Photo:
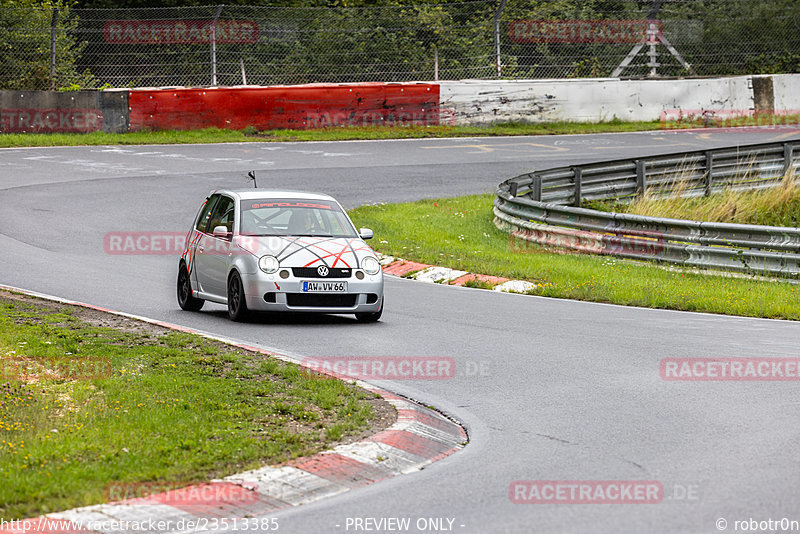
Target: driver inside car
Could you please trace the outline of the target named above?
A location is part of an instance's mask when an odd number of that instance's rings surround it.
[[[303,235],[320,233],[323,231],[312,211],[308,209],[295,209],[292,214],[289,221],[287,230],[290,235]]]

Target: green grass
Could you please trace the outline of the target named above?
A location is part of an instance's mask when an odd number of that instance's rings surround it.
[[[121,485],[152,482],[163,483],[167,488],[210,479],[318,452],[340,438],[368,429],[374,413],[368,400],[375,397],[349,383],[312,374],[295,365],[243,351],[188,334],[156,332],[152,329],[125,331],[85,323],[76,313],[12,300],[0,293],[0,518],[24,518],[104,501],[104,495],[118,493]],[[83,373],[75,374],[57,364],[67,362],[84,364]]]
[[[37,133],[22,134],[12,133],[0,134],[0,148],[21,147],[104,145],[188,144],[199,143],[217,143],[254,141],[254,138],[246,136],[242,131],[211,128],[202,130],[186,131],[147,131],[118,134],[95,132],[83,134],[59,133],[35,134]]]
[[[114,134],[99,132],[84,134],[0,134],[0,148],[39,146],[122,145],[213,143],[360,140],[385,139],[465,137],[532,135],[545,135],[642,131],[659,129],[659,121],[643,122],[625,122],[613,120],[599,123],[571,123],[567,122],[534,124],[508,123],[482,127],[448,126],[398,126],[338,127],[304,130],[274,130],[258,132],[252,127],[242,130],[226,130],[214,128],[191,131],[148,131]]]
[[[389,127],[379,126],[357,127],[346,127],[304,130],[277,130],[260,132],[259,136],[276,141],[318,141],[368,139],[440,138],[461,137],[480,137],[503,136],[580,134],[657,130],[661,124],[657,121],[643,122],[625,122],[614,120],[609,122],[589,123],[561,122],[532,124],[524,123],[504,123],[487,126],[405,126]]]
[[[795,227],[800,226],[800,183],[797,177],[785,177],[780,185],[772,188],[755,191],[740,191],[728,190],[705,197],[673,198],[658,199],[649,194],[628,204],[605,202],[596,202],[584,207],[648,216],[718,222]]]
[[[492,194],[395,204],[364,206],[349,212],[356,225],[373,228],[376,237],[370,244],[380,252],[405,259],[478,273],[532,281],[538,284],[533,295],[659,308],[798,320],[800,316],[800,285],[747,278],[724,277],[675,269],[666,269],[648,263],[619,260],[612,257],[560,253],[510,242],[509,235],[493,226]]]

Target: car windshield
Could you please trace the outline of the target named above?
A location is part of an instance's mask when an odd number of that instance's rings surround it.
[[[323,200],[276,199],[259,199],[257,200],[244,200],[241,204],[241,212],[240,231],[242,235],[265,236],[308,236],[331,237],[358,237],[345,214],[337,203]]]

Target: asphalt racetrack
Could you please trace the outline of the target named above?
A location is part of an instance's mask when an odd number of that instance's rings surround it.
[[[246,172],[255,169],[260,187],[314,190],[331,194],[347,206],[489,192],[503,179],[538,168],[604,159],[798,138],[797,129],[740,131],[653,132],[632,134],[362,142],[0,149],[0,283],[64,297],[184,325],[298,356],[444,356],[456,360],[455,379],[382,382],[378,385],[441,409],[464,424],[471,443],[463,450],[423,470],[278,513],[280,532],[362,532],[388,518],[411,518],[407,532],[429,531],[435,517],[452,532],[713,533],[727,520],[726,532],[735,532],[735,520],[800,520],[800,394],[797,382],[668,382],[659,377],[659,361],[671,357],[798,357],[800,323],[621,307],[449,287],[388,277],[386,286],[387,304],[381,323],[360,325],[352,316],[259,319],[249,324],[230,323],[222,306],[207,305],[201,313],[181,312],[175,298],[177,255],[108,255],[103,238],[109,232],[186,232],[204,196],[215,187],[247,187]],[[665,495],[659,504],[518,504],[511,501],[508,488],[515,481],[660,481]]]

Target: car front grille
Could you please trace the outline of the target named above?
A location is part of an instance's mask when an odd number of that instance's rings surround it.
[[[316,294],[294,293],[287,293],[286,296],[287,305],[291,307],[321,307],[319,308],[330,307],[351,308],[355,306],[358,294]]]
[[[301,278],[349,278],[352,273],[352,269],[348,268],[329,268],[329,272],[327,276],[322,277],[318,272],[316,267],[302,267],[298,268],[292,268],[293,276]]]

